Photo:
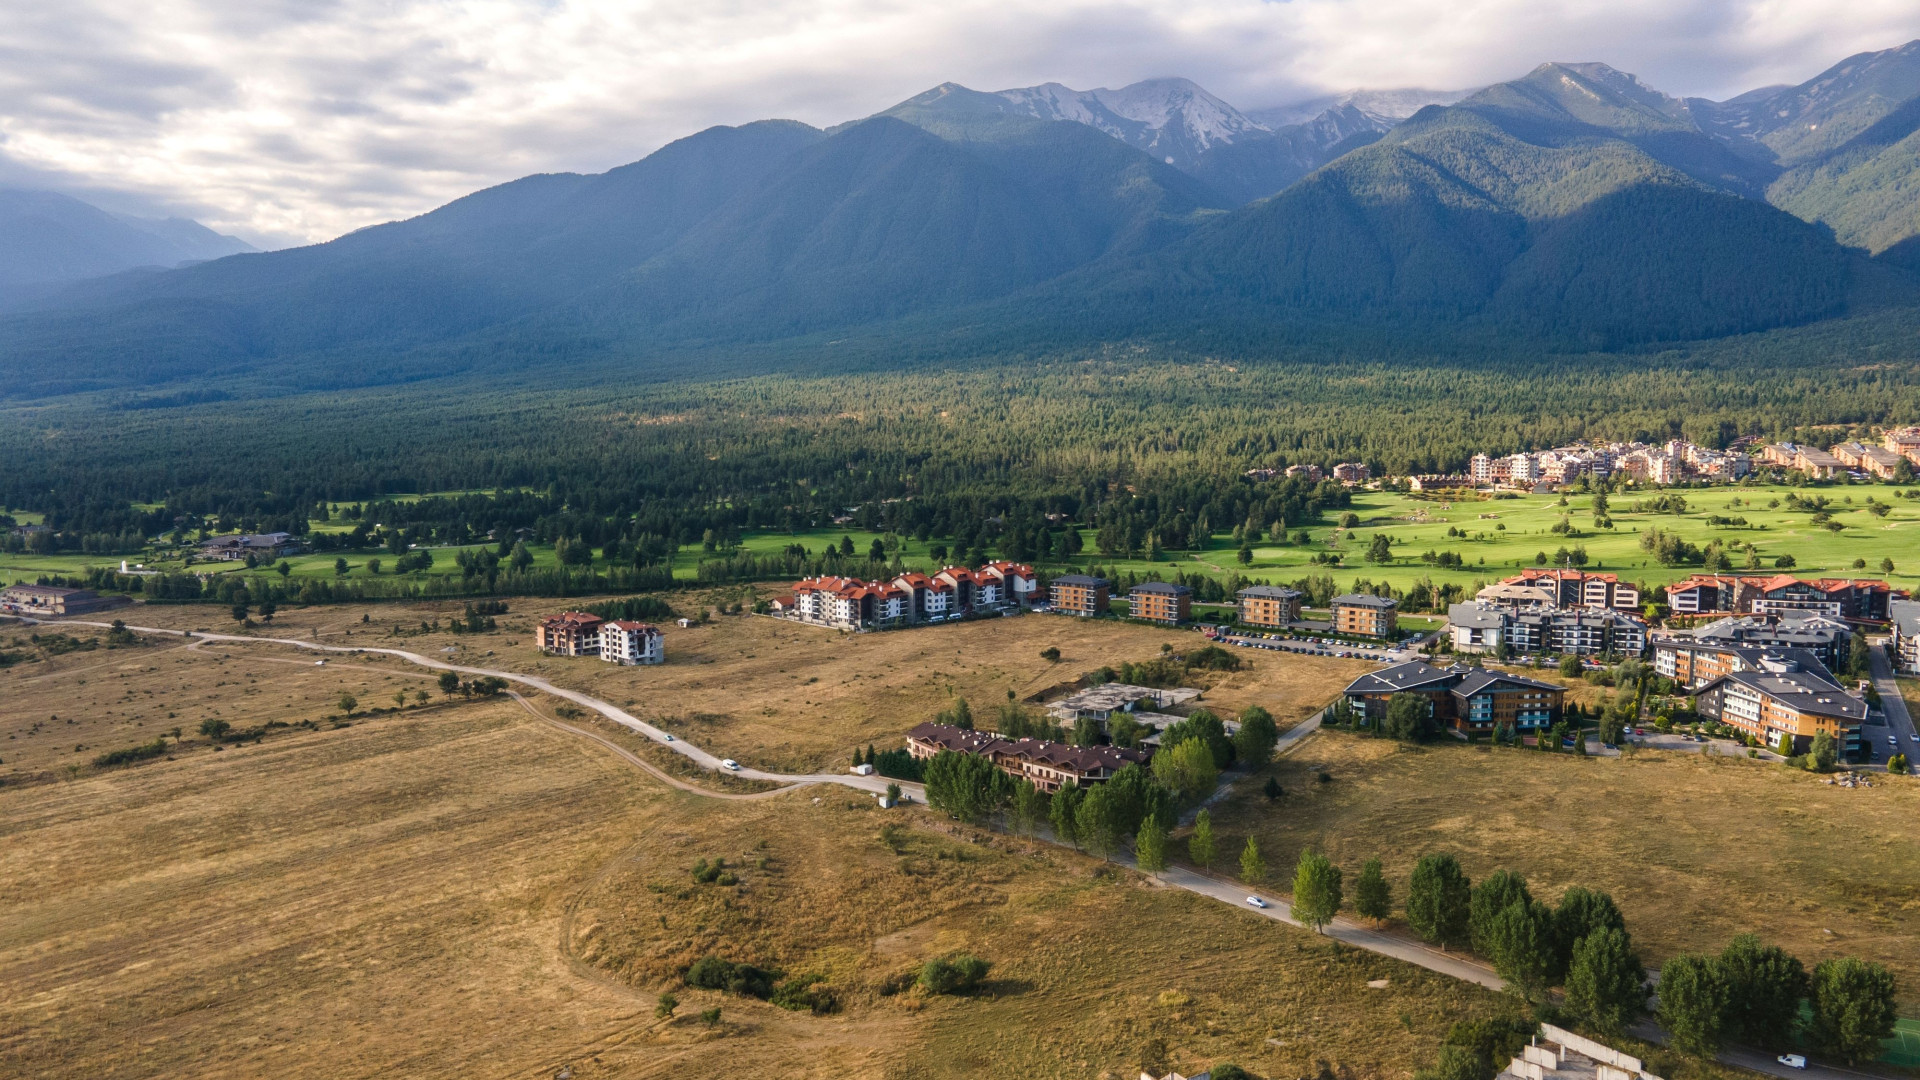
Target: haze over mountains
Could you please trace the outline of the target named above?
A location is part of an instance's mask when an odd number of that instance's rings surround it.
[[[113,214],[66,195],[44,190],[0,188],[0,286],[57,283],[98,277],[140,267],[166,268],[253,250],[251,245],[183,218],[145,219]]]
[[[1866,303],[1920,305],[1920,44],[1851,57],[1801,86],[1764,88],[1723,102],[1673,98],[1601,63],[1544,64],[1521,78],[1470,93],[1368,92],[1327,100],[1318,112],[1244,113],[1182,78],[1081,92],[1057,84],[987,93],[946,83],[872,117],[824,131],[783,120],[705,130],[604,175],[537,175],[482,191],[416,218],[360,231],[326,244],[80,283],[0,322],[0,394],[29,395],[274,370],[308,386],[369,382],[462,370],[625,358],[859,330],[868,341],[1013,341],[1023,348],[1207,335],[1257,352],[1265,340],[1524,340],[1548,349],[1622,348],[1764,330],[1842,315]]]

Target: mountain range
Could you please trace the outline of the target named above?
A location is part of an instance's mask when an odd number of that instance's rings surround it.
[[[1602,63],[1555,63],[1474,92],[1350,93],[1289,111],[1244,113],[1182,78],[1081,92],[1056,84],[986,93],[946,83],[868,118],[824,130],[780,119],[705,130],[604,175],[540,174],[474,193],[429,213],[313,246],[83,281],[20,305],[0,323],[0,394],[22,396],[247,374],[305,385],[335,385],[608,359],[644,368],[663,357],[778,345],[830,354],[837,335],[856,333],[883,352],[1090,345],[1138,337],[1222,341],[1255,353],[1273,341],[1523,342],[1544,350],[1637,348],[1815,322],[1872,306],[1920,304],[1920,43],[1849,58],[1801,86],[1764,88],[1721,102],[1672,97]]]
[[[254,250],[247,242],[220,234],[186,218],[145,219],[110,213],[70,196],[46,190],[0,188],[0,287],[58,283],[100,277],[139,267],[167,268]]]

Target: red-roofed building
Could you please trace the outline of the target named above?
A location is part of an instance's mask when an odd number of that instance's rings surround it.
[[[605,620],[591,614],[580,612],[565,612],[542,619],[536,630],[536,641],[538,649],[549,654],[565,656],[596,656],[600,654],[600,632]]]
[[[1589,572],[1576,569],[1554,568],[1527,568],[1520,575],[1503,580],[1503,584],[1543,588],[1554,594],[1556,607],[1580,607],[1634,611],[1640,606],[1640,594],[1633,584],[1620,582],[1616,573],[1604,572]]]
[[[1028,607],[1037,597],[1037,579],[1032,566],[1004,561],[990,562],[975,574],[983,583],[983,590],[989,588],[995,590],[992,601],[983,601],[984,606],[1006,607]]]

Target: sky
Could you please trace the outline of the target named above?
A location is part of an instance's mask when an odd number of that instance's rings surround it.
[[[1604,61],[1672,94],[1723,98],[1761,85],[1802,82],[1846,56],[1920,39],[1920,5],[1910,0],[1505,0],[633,0],[65,0],[0,7],[0,184],[58,188],[119,212],[185,215],[266,248],[321,241],[371,224],[413,216],[480,188],[534,172],[601,172],[705,127],[781,116],[821,126],[869,115],[946,80],[988,91],[1056,80],[1081,90],[1179,74],[1246,110],[1357,88],[1466,88],[1517,77],[1542,61]]]

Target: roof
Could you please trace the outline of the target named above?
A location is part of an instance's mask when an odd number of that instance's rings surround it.
[[[1389,693],[1415,689],[1447,689],[1459,679],[1459,673],[1439,669],[1419,661],[1410,661],[1361,676],[1346,688],[1346,694],[1366,694]]]
[[[1492,685],[1503,684],[1521,688],[1563,692],[1563,687],[1511,673],[1488,671],[1481,669],[1467,674],[1458,685],[1453,688],[1453,692],[1464,697],[1468,697]]]
[[[1690,636],[1699,642],[1750,642],[1783,644],[1828,644],[1853,632],[1845,623],[1822,616],[1808,614],[1800,618],[1783,617],[1776,619],[1760,616],[1733,616],[1720,619],[1696,629]]]
[[[976,731],[928,722],[917,725],[909,731],[908,738],[956,752],[994,757],[1011,757],[1040,763],[1082,774],[1103,771],[1116,771],[1128,764],[1145,762],[1149,757],[1148,753],[1111,746],[1080,747],[1057,741],[1026,738],[1008,740],[992,732]]]
[[[1334,606],[1356,606],[1386,609],[1396,607],[1397,602],[1389,598],[1363,594],[1348,594],[1332,598],[1330,603]]]
[[[1838,685],[1807,672],[1739,671],[1722,676],[1693,691],[1696,695],[1716,686],[1731,682],[1754,689],[1799,712],[1863,722],[1868,710],[1866,702],[1847,693]]]
[[[17,584],[6,587],[5,592],[20,595],[41,596],[51,598],[68,598],[92,595],[92,590],[74,588],[29,584]]]
[[[1894,599],[1888,602],[1888,610],[1890,621],[1897,627],[1900,634],[1904,636],[1920,636],[1920,601]]]
[[[1146,593],[1173,596],[1190,595],[1192,590],[1189,586],[1160,582],[1143,582],[1133,587],[1130,593]]]
[[[1554,606],[1558,599],[1555,591],[1546,586],[1503,582],[1485,587],[1475,594],[1477,600],[1544,606]]]
[[[1107,579],[1081,575],[1063,575],[1052,579],[1052,583],[1056,584],[1081,587],[1096,587],[1107,586],[1111,584]]]
[[[620,620],[606,624],[624,631],[651,634],[656,634],[660,632],[658,627],[647,623]]]
[[[548,626],[571,625],[584,629],[601,625],[606,621],[598,616],[583,612],[569,611],[555,615],[547,616],[542,620],[543,624]]]
[[[1256,585],[1239,590],[1236,595],[1241,598],[1254,598],[1284,600],[1301,598],[1303,594],[1296,590],[1284,587],[1265,585]]]
[[[1450,624],[1456,626],[1485,629],[1503,627],[1506,616],[1504,611],[1492,605],[1476,602],[1463,602],[1449,605],[1448,618]]]

